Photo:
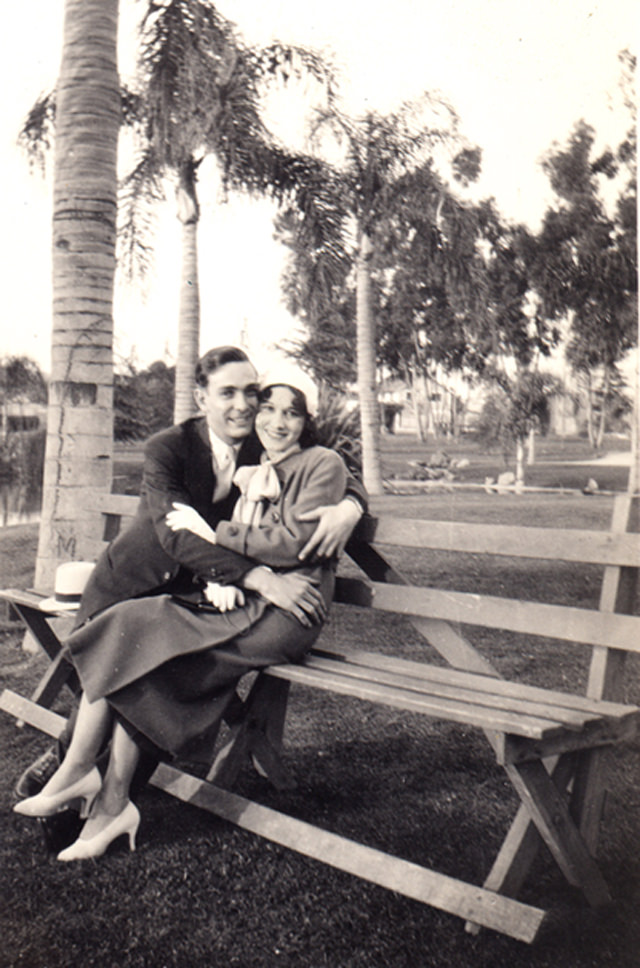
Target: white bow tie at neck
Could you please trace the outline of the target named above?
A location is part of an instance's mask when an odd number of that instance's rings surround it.
[[[281,489],[279,480],[273,464],[267,462],[262,464],[241,467],[236,471],[233,480],[242,493],[234,509],[233,518],[247,524],[258,524],[262,514],[263,501],[275,501],[279,498]]]

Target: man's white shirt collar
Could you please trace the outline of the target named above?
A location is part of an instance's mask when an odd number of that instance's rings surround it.
[[[224,465],[230,456],[235,463],[237,459],[239,451],[242,445],[243,440],[236,444],[229,444],[224,441],[208,426],[209,438],[214,459],[218,468]]]

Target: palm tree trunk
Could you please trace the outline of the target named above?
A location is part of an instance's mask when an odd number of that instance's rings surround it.
[[[86,534],[80,509],[87,506],[92,495],[109,489],[111,480],[113,407],[113,283],[115,270],[117,147],[121,111],[117,59],[118,0],[66,0],[62,58],[57,90],[53,223],[53,315],[52,360],[43,492],[43,505],[36,568],[36,588],[49,588],[57,562],[83,556]]]
[[[380,416],[377,396],[375,327],[371,310],[371,291],[370,268],[372,249],[370,237],[364,229],[359,232],[356,272],[356,319],[357,377],[361,419],[363,482],[370,495],[379,495],[383,493],[380,453]]]
[[[195,414],[197,410],[193,394],[195,369],[199,356],[200,316],[197,240],[197,231],[200,213],[196,190],[196,163],[191,159],[182,167],[177,195],[178,217],[182,223],[182,263],[181,272],[174,412],[174,422],[178,423]]]

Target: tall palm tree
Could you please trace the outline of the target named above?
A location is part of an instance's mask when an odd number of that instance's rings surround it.
[[[140,240],[139,226],[144,226],[144,206],[162,195],[162,179],[171,175],[176,186],[177,213],[182,226],[182,258],[174,420],[178,422],[193,413],[192,380],[198,352],[200,315],[197,257],[197,231],[200,215],[197,187],[198,170],[205,157],[212,154],[218,163],[224,189],[239,189],[280,198],[295,189],[305,172],[304,160],[279,148],[263,123],[260,111],[262,93],[267,82],[277,76],[286,80],[294,73],[311,73],[331,98],[333,79],[320,58],[311,51],[275,44],[265,48],[247,48],[232,26],[208,0],[169,0],[162,4],[150,4],[142,26],[140,54],[139,93],[135,106],[139,151],[138,163],[125,184],[123,228],[126,250],[133,253]]]
[[[54,172],[53,238],[53,309],[52,368],[50,385],[42,512],[36,568],[36,586],[49,586],[57,561],[82,555],[82,526],[77,509],[87,503],[87,495],[107,489],[110,483],[112,448],[112,308],[115,259],[117,178],[117,141],[121,115],[117,60],[118,0],[65,0],[63,49],[56,96],[57,115]]]
[[[396,199],[402,196],[404,180],[409,173],[424,163],[437,146],[453,141],[456,135],[457,119],[452,109],[442,101],[427,94],[418,100],[404,104],[398,111],[384,116],[372,111],[357,119],[350,118],[340,111],[335,101],[325,110],[318,112],[313,134],[317,149],[321,150],[327,135],[331,135],[342,149],[342,162],[334,167],[333,176],[339,187],[343,205],[351,217],[351,225],[342,221],[355,243],[357,380],[361,415],[363,480],[370,494],[377,495],[383,492],[380,453],[380,423],[376,374],[376,324],[372,306],[372,269],[376,243],[376,225],[392,208]],[[351,240],[344,238],[343,243],[348,248]]]

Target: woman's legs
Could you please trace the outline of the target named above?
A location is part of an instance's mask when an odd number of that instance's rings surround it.
[[[109,761],[102,787],[95,801],[89,818],[83,828],[80,839],[87,840],[97,835],[117,816],[122,813],[128,803],[131,784],[140,756],[139,748],[120,723],[116,722],[113,731]]]
[[[48,796],[55,794],[65,789],[85,775],[95,766],[99,754],[112,727],[113,714],[105,698],[90,702],[84,693],[81,698],[73,735],[63,762],[46,784],[41,792]]]

